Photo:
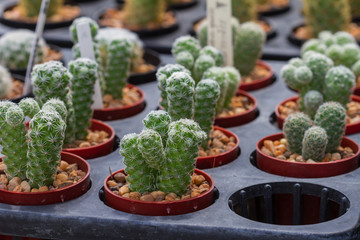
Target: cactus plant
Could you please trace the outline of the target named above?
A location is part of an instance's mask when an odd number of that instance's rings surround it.
[[[124,22],[128,27],[143,28],[147,27],[148,24],[160,24],[163,20],[165,14],[166,8],[166,4],[165,0],[134,0],[130,1],[126,1],[124,7]]]
[[[77,24],[84,23],[88,23],[89,27],[90,27],[92,39],[95,40],[95,38],[98,32],[99,28],[98,24],[93,19],[86,17],[81,17],[74,20],[69,29],[70,30],[70,34],[74,43],[78,43],[77,28]]]
[[[236,1],[232,1],[232,15],[237,18],[240,22],[255,21],[257,20],[257,2],[253,0],[234,0]]]
[[[10,73],[9,72],[6,68],[0,65],[0,99],[2,99],[8,96],[11,92],[13,88],[13,84]]]
[[[93,103],[92,97],[94,93],[94,87],[97,77],[97,63],[92,60],[84,58],[80,58],[70,62],[69,65],[69,70],[73,77],[71,87],[73,99],[73,104],[75,113],[76,129],[75,135],[77,139],[85,139],[88,133],[87,130],[91,124],[90,120],[93,114],[93,111],[91,107]]]
[[[19,0],[19,6],[23,13],[24,13],[26,17],[37,17],[39,14],[41,6],[42,0]],[[56,14],[61,6],[63,6],[64,2],[64,0],[51,0],[48,7],[47,13],[47,17],[50,17]]]
[[[304,9],[305,23],[310,32],[311,36],[317,36],[317,34],[324,30],[328,30],[334,32],[347,29],[350,23],[351,17],[349,4],[348,0],[335,0],[331,1],[325,0],[311,1],[313,0],[305,0],[303,5]],[[332,16],[338,16],[335,18]]]
[[[230,108],[232,99],[236,94],[236,93],[238,90],[241,80],[241,76],[239,72],[236,68],[232,67],[226,67],[223,69],[227,72],[228,76],[228,86],[226,95],[223,108],[228,109]]]
[[[172,54],[178,64],[182,65],[191,71],[195,62],[195,60],[199,57],[201,49],[200,42],[196,39],[190,36],[183,36],[178,38],[177,38],[173,44],[172,49]]]
[[[151,168],[155,170],[160,170],[165,159],[165,155],[163,142],[161,137],[159,133],[157,131],[150,129],[145,129],[139,134],[137,144],[138,144],[138,148],[140,151],[145,160],[146,164]]]
[[[285,121],[283,129],[284,135],[287,140],[288,144],[288,148],[291,152],[299,154],[303,153],[302,152],[302,143],[305,132],[307,130],[312,126],[312,122],[310,118],[306,115],[303,113],[296,113],[288,116]]]
[[[46,110],[49,108],[51,109],[49,110],[55,109],[57,113],[61,116],[61,118],[65,121],[67,118],[68,113],[65,105],[64,102],[58,99],[54,98],[53,98],[51,99],[50,99],[43,105],[42,110]]]
[[[302,143],[302,155],[304,160],[312,159],[313,161],[320,162],[324,159],[325,155],[325,151],[328,141],[326,132],[323,128],[315,126],[314,126],[305,131],[304,137]]]
[[[163,144],[164,148],[166,146],[168,130],[169,125],[171,121],[170,115],[165,111],[161,110],[157,110],[159,111],[152,111],[143,119],[143,123],[146,128],[154,130],[160,134]]]
[[[312,91],[309,91],[305,94],[303,104],[304,102],[304,112],[312,119],[313,119],[319,106],[323,104],[323,95],[319,92],[315,90],[310,90]]]
[[[18,105],[22,110],[24,114],[24,116],[29,116],[27,117],[33,118],[33,117],[36,113],[40,111],[40,108],[37,102],[32,98],[25,98],[21,100]],[[65,110],[66,112],[66,107]]]
[[[314,122],[316,126],[319,126],[325,129],[328,137],[328,143],[326,149],[326,153],[332,153],[337,150],[340,145],[343,136],[345,131],[345,123],[346,111],[344,107],[340,103],[334,102],[327,102],[320,106],[315,116]]]
[[[0,39],[0,64],[8,68],[13,69],[26,69],[28,64],[29,59],[33,41],[34,41],[35,35],[32,31],[24,29],[20,29],[5,33]],[[37,54],[35,60],[35,64],[40,63],[44,61],[47,54],[48,49],[46,43],[43,38],[40,38],[37,47]]]
[[[72,77],[69,71],[63,66],[61,62],[51,61],[46,63],[37,65],[34,68],[32,74],[32,81],[34,85],[33,91],[40,106],[41,106],[48,100],[52,98],[57,98],[65,103],[66,108],[68,112],[66,123],[67,123],[65,143],[75,143],[75,133],[76,125],[75,114],[73,106],[72,99],[69,86],[71,82]]]

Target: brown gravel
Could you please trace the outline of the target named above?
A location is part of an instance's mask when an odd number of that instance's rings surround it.
[[[270,70],[265,67],[261,65],[256,65],[254,69],[249,76],[242,76],[241,79],[241,84],[245,83],[251,83],[259,80],[265,77],[270,75]]]
[[[259,5],[258,6],[258,12],[263,13],[261,12],[265,12],[275,8],[276,9],[283,8],[289,5],[289,0],[273,0],[269,3],[271,4]]]
[[[352,101],[346,105],[347,109],[347,111],[346,124],[350,124],[359,123],[360,121],[360,102]],[[284,119],[288,116],[293,113],[299,112],[299,109],[298,102],[293,101],[289,101],[284,104],[285,105],[280,105],[279,108],[279,112],[282,118]]]
[[[124,11],[117,9],[107,9],[104,14],[100,17],[99,22],[100,26],[104,27],[108,27],[125,28],[135,31],[140,31],[138,30],[144,29],[140,26],[134,25],[125,25],[123,21],[124,19]],[[146,27],[147,30],[154,30],[162,28],[166,28],[175,24],[176,22],[177,21],[173,12],[170,11],[165,13],[163,17],[163,21],[160,24],[156,23],[148,23]]]
[[[10,94],[4,98],[3,97],[4,101],[6,99],[12,99],[17,98],[22,96],[24,84],[22,81],[17,80],[13,78],[12,77],[13,87],[13,88]]]
[[[59,9],[58,13],[52,16],[47,19],[47,22],[59,22],[68,21],[76,18],[80,16],[81,12],[81,8],[77,6],[65,5]],[[19,6],[15,6],[14,8],[10,9],[4,13],[4,18],[17,21],[31,23],[36,23],[38,18],[39,17],[26,17],[22,10]]]
[[[27,181],[21,181],[20,177],[15,177],[9,180],[4,171],[6,169],[6,165],[2,162],[0,162],[0,189],[5,190],[16,192],[38,192],[49,191],[62,188],[73,184],[79,181],[85,177],[86,173],[78,168],[78,164],[70,164],[65,161],[61,160],[60,164],[57,169],[56,175],[54,176],[54,180],[53,185],[49,186],[43,186],[38,189],[36,188],[31,188]]]
[[[298,154],[294,154],[287,150],[288,145],[286,140],[287,139],[283,138],[282,139],[274,141],[269,140],[265,140],[264,143],[265,144],[261,147],[261,151],[265,154],[269,156],[274,157],[281,160],[284,160],[292,162],[296,162],[317,163],[311,159],[306,159],[304,160],[302,156]],[[353,151],[350,147],[343,147],[341,145],[335,153],[327,153],[322,161],[323,162],[330,162],[339,160],[354,156],[354,152]]]
[[[131,73],[132,74],[136,74],[147,73],[156,69],[157,68],[153,65],[149,63],[147,63],[143,60],[141,64],[139,64],[139,66],[137,68],[132,70]]]
[[[58,61],[63,57],[63,56],[62,52],[59,52],[54,49],[52,49],[49,47],[47,47],[47,54],[45,58],[44,62],[53,61],[51,60]]]
[[[252,108],[253,108],[254,105],[251,101],[250,103],[248,97],[244,96],[236,96],[232,98],[231,107],[230,109],[224,109],[221,113],[216,116],[219,117],[227,117],[241,114],[247,111]]]
[[[131,192],[128,186],[130,184],[126,180],[126,175],[122,173],[118,173],[114,175],[112,180],[107,181],[107,185],[112,192],[122,197],[131,199],[149,202],[169,202],[173,201],[189,199],[200,195],[204,193],[210,189],[210,186],[203,175],[198,175],[193,172],[191,184],[188,188],[188,192],[180,197],[174,193],[167,193],[160,191],[154,191],[150,193],[148,192],[141,193],[137,192]]]
[[[214,156],[226,152],[230,150],[236,145],[235,138],[231,136],[232,137],[227,137],[223,132],[219,130],[214,130],[216,131],[212,131],[210,135],[209,148],[208,150],[204,151],[204,150],[201,146],[198,155],[199,157]]]
[[[97,130],[93,131],[89,129],[88,130],[88,134],[86,138],[86,140],[77,140],[76,139],[75,144],[68,144],[64,145],[64,148],[81,148],[93,146],[100,144],[107,141],[109,139],[109,135],[107,132],[103,131],[99,131]]]
[[[298,28],[297,28],[294,34],[295,37],[301,40],[308,40],[312,37],[307,27],[306,26],[302,26]],[[347,30],[346,31],[353,35],[356,40],[359,41],[360,41],[360,26],[355,23],[350,23],[350,24]]]
[[[141,97],[140,93],[138,92],[136,88],[131,88],[125,87],[123,90],[123,99],[119,100],[120,99],[114,99],[110,94],[106,94],[103,96],[103,100],[104,108],[120,108],[122,107],[131,105],[136,103],[140,101]]]

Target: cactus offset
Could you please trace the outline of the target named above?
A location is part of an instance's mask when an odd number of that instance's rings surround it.
[[[319,92],[315,90],[311,90],[306,93],[303,100],[304,106],[304,112],[312,119],[313,119],[319,106],[323,104],[323,95]]]
[[[156,111],[152,111],[143,119],[143,123],[146,128],[154,130],[159,133],[162,139],[163,146],[166,147],[167,138],[169,125],[171,123],[171,119],[169,114],[166,111],[160,110]]]
[[[331,153],[335,152],[340,145],[343,136],[345,131],[345,125],[346,111],[344,107],[340,103],[336,102],[327,102],[320,106],[315,116],[314,122],[316,126],[319,126],[325,129],[328,137],[328,143],[326,149],[326,153]]]
[[[312,127],[312,122],[310,118],[306,115],[302,113],[296,113],[289,115],[285,120],[283,128],[284,135],[287,140],[288,144],[288,149],[293,153],[301,154],[302,152],[302,141],[306,130]]]
[[[61,117],[64,121],[66,121],[68,113],[65,105],[63,101],[59,100],[60,99],[52,98],[54,99],[50,99],[43,105],[42,110],[46,110],[48,109],[52,110],[54,109]]]
[[[178,38],[177,38],[173,44],[172,49],[172,54],[178,64],[182,65],[191,71],[196,60],[200,54],[201,46],[200,47],[200,42],[196,39],[190,36],[183,36]]]
[[[200,55],[196,60],[194,64],[193,74],[194,78],[196,84],[201,80],[204,73],[210,68],[214,66],[215,66],[215,61],[211,56],[207,55]]]
[[[13,84],[10,73],[9,72],[6,68],[0,65],[0,99],[2,99],[8,96],[11,92],[13,88]]]
[[[325,151],[328,141],[326,132],[323,128],[315,126],[314,126],[305,131],[304,137],[302,143],[302,155],[304,160],[306,161],[309,159],[311,159],[317,162],[321,162],[324,159],[325,155]]]
[[[32,98],[24,98],[19,102],[19,106],[22,110],[24,114],[24,116],[29,116],[27,117],[33,118],[34,115],[40,111],[40,108],[37,102]]]
[[[237,18],[240,22],[255,21],[257,20],[257,5],[256,1],[252,0],[233,0],[232,3],[232,15]]]
[[[137,144],[138,144],[138,148],[140,151],[148,166],[153,169],[160,170],[165,160],[165,154],[161,136],[160,135],[157,131],[149,129],[145,129],[139,134]]]
[[[227,72],[228,76],[228,86],[226,95],[223,108],[228,109],[229,109],[231,105],[232,99],[236,94],[236,93],[238,90],[240,84],[241,78],[241,76],[239,72],[236,68],[232,67],[226,67],[223,69]]]

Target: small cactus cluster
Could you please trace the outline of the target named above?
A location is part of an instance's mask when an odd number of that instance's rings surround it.
[[[261,56],[264,44],[266,39],[266,35],[263,29],[257,24],[253,22],[246,22],[241,24],[234,18],[232,18],[232,30],[234,50],[234,65],[240,72],[244,76],[249,75],[254,69],[256,65],[257,61]],[[208,23],[205,19],[199,26],[197,30],[197,35],[199,39],[202,46],[207,45],[207,33]]]
[[[301,154],[305,160],[311,159],[318,162],[322,161],[325,157],[325,153],[334,153],[339,147],[345,131],[345,126],[346,110],[339,102],[326,102],[319,107],[316,113],[313,121],[305,113],[296,113],[288,116],[285,121],[283,131],[288,143],[288,149],[293,153]]]
[[[171,122],[171,118],[167,112],[161,110],[150,112],[143,121],[145,128],[140,134],[128,134],[124,136],[120,144],[121,148],[120,153],[124,158],[124,162],[126,166],[125,170],[128,175],[127,179],[131,191],[136,191],[141,193],[159,190],[168,193],[172,192],[178,195],[186,193],[187,189],[191,182],[191,178],[200,144],[206,138],[206,134],[202,131],[198,124],[192,120],[186,119]]]
[[[22,11],[25,15],[27,17],[37,17],[39,14],[41,6],[42,0],[19,0],[19,6]],[[47,12],[47,17],[50,17],[56,14],[59,10],[64,4],[64,0],[50,0],[50,1]]]
[[[23,180],[28,179],[31,186],[37,188],[43,186],[49,186],[53,182],[57,167],[60,162],[60,154],[65,136],[66,123],[56,109],[61,109],[66,112],[65,104],[61,101],[56,99],[51,99],[43,105],[42,110],[34,99],[28,98],[24,98],[18,105],[8,101],[0,101],[0,132],[1,134],[0,143],[3,147],[2,153],[6,156],[3,159],[7,167],[6,172],[8,178],[18,177]],[[29,132],[27,132],[24,122],[26,116],[30,117]]]
[[[131,1],[125,1],[124,10],[124,22],[127,27],[132,28],[146,28],[150,24],[154,24],[159,25],[163,21],[166,10],[166,0],[133,0]]]
[[[335,101],[340,103],[345,107],[350,100],[350,95],[352,94],[352,90],[355,85],[355,77],[351,70],[343,66],[335,66],[332,60],[326,56],[320,53],[312,51],[308,51],[303,55],[302,59],[298,58],[291,59],[288,64],[283,67],[281,71],[281,75],[285,82],[288,86],[299,91],[300,95],[300,110],[306,112],[311,117],[313,117],[319,105],[324,101]]]
[[[0,64],[8,68],[13,69],[26,69],[28,64],[33,42],[35,37],[35,33],[29,30],[23,29],[19,29],[4,34],[0,39]],[[48,48],[45,41],[41,37],[38,43],[37,50],[37,54],[35,60],[35,64],[39,63],[44,62],[46,55],[47,57]]]
[[[351,15],[350,11],[349,0],[334,0],[330,1],[326,0],[319,0],[315,1],[311,0],[304,0],[303,5],[303,10],[305,19],[305,23],[310,32],[311,36],[316,36],[322,31],[327,30],[331,32],[335,32],[347,29],[350,23],[351,19]],[[335,19],[334,16],[338,16]]]
[[[13,84],[11,76],[8,70],[4,67],[0,65],[0,99],[4,99],[6,97],[10,94],[13,88]]]
[[[177,39],[174,43],[172,49],[172,53],[177,63],[183,66],[188,69],[191,73],[197,84],[201,80],[203,75],[206,70],[214,66],[223,66],[223,56],[221,52],[217,49],[210,46],[206,46],[201,49],[200,43],[198,40],[190,36],[182,36]]]

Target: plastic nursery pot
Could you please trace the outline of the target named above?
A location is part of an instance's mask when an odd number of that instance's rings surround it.
[[[109,181],[111,176],[107,177],[104,182],[104,201],[108,206],[121,211],[134,214],[152,216],[158,216],[175,215],[184,214],[200,210],[205,208],[211,205],[214,201],[214,182],[212,178],[207,174],[201,170],[195,169],[194,173],[203,175],[210,186],[210,189],[204,193],[196,197],[188,199],[169,202],[147,202],[126,198],[123,197],[112,192],[107,185],[107,181]],[[121,172],[125,173],[124,168],[112,174],[114,175]]]
[[[258,66],[262,66],[263,67],[269,71],[268,75],[265,76],[259,79],[253,81],[249,83],[241,83],[239,89],[241,90],[248,91],[260,89],[272,84],[275,79],[275,76],[272,68],[265,62],[261,60],[258,60],[257,63]]]
[[[76,148],[65,148],[61,149],[65,152],[68,152],[74,154],[75,154],[85,159],[91,159],[107,155],[113,151],[113,148],[115,136],[115,132],[113,128],[104,122],[93,119],[91,119],[91,125],[89,129],[94,131],[95,130],[104,131],[109,134],[109,136],[108,140],[100,144],[88,147]]]
[[[284,137],[283,133],[278,133],[263,138],[257,142],[256,147],[257,166],[262,170],[269,173],[287,177],[306,178],[314,178],[329,177],[347,173],[356,169],[359,165],[359,159],[360,149],[358,144],[350,139],[345,137],[342,138],[341,146],[345,147],[349,147],[354,151],[354,156],[347,158],[331,162],[312,163],[296,162],[290,162],[285,160],[281,160],[271,156],[267,155],[260,150],[263,145],[265,140],[273,140],[271,141],[279,140]]]
[[[129,84],[127,84],[128,89],[129,88],[135,88],[138,93],[140,94],[140,100],[137,102],[131,105],[121,107],[113,108],[95,109],[93,114],[93,118],[96,119],[104,121],[116,120],[125,118],[130,117],[139,113],[144,109],[146,104],[145,101],[145,93],[139,88],[138,88],[133,85]]]
[[[149,49],[145,49],[145,51],[143,57],[145,63],[153,65],[156,68],[154,69],[144,73],[131,73],[130,78],[129,76],[128,82],[131,84],[140,84],[149,82],[156,81],[156,73],[161,63],[160,57],[159,54]]]
[[[285,119],[280,115],[279,107],[283,105],[287,102],[291,101],[295,101],[296,102],[299,98],[299,96],[293,96],[283,101],[278,105],[277,106],[275,112],[276,118],[278,125],[278,126],[282,130]],[[356,122],[358,123],[346,124],[345,135],[354,134],[360,132],[360,122]],[[360,102],[360,98],[359,96],[351,95],[351,100],[356,102]]]
[[[360,96],[360,86],[356,86],[353,91],[353,94],[357,96]]]
[[[15,205],[42,205],[58,203],[64,202],[78,197],[87,192],[90,187],[90,165],[82,158],[76,155],[69,153],[61,152],[61,159],[69,163],[70,164],[77,163],[79,168],[87,174],[80,181],[75,183],[71,185],[60,189],[56,189],[51,191],[41,192],[34,192],[30,193],[24,192],[14,192],[0,189],[0,202],[3,203]]]
[[[227,128],[228,127],[232,127],[237,126],[248,123],[255,119],[258,115],[257,100],[252,96],[246,92],[241,90],[237,90],[236,96],[243,96],[247,97],[250,104],[254,104],[252,108],[240,114],[234,115],[235,116],[221,117],[216,117],[215,120],[214,125]]]
[[[228,151],[225,152],[214,156],[198,157],[196,163],[196,168],[201,169],[205,169],[212,168],[224,165],[229,163],[233,161],[237,158],[240,153],[239,144],[239,138],[233,133],[223,128],[218,127],[214,126],[213,130],[219,130],[224,133],[227,137],[234,137],[236,145]]]
[[[36,26],[36,22],[29,22],[12,19],[5,18],[4,15],[5,12],[11,10],[17,6],[17,4],[11,3],[4,7],[2,12],[0,14],[0,23],[15,28],[23,28],[28,29],[35,30]],[[52,29],[66,27],[71,25],[74,19],[78,18],[81,14],[80,12],[80,14],[71,19],[67,20],[60,21],[54,22],[47,21],[45,24],[44,29]]]

